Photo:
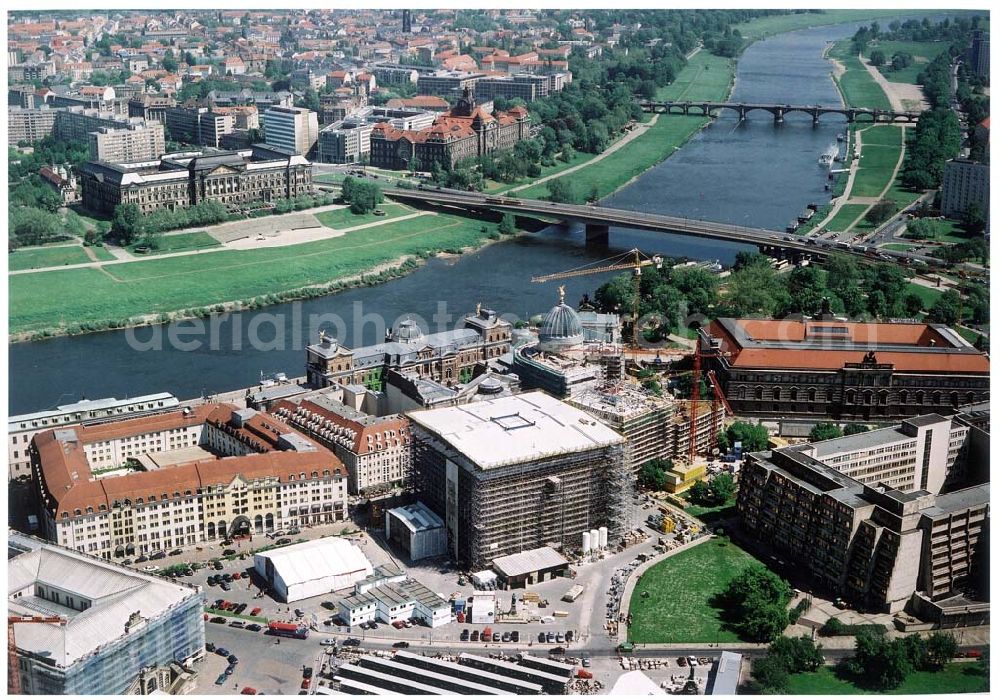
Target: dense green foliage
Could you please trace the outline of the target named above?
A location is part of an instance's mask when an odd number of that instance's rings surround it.
[[[142,236],[175,229],[211,225],[228,220],[230,216],[226,209],[221,203],[214,201],[204,201],[190,207],[173,210],[159,210],[144,216],[137,205],[129,203],[116,206],[112,220],[111,234],[122,244],[129,244],[138,240]]]
[[[638,479],[640,485],[647,488],[658,491],[664,489],[667,481],[666,474],[673,466],[671,461],[657,458],[644,463],[639,470]]]
[[[753,565],[745,569],[729,583],[719,596],[717,603],[726,611],[731,626],[744,639],[755,642],[770,642],[776,639],[787,626],[789,617],[787,607],[793,593],[789,584],[763,565]]]
[[[735,446],[735,443],[740,442],[743,453],[766,450],[769,442],[769,434],[766,427],[762,425],[748,423],[740,421],[735,421],[727,427],[725,431],[719,435],[719,449],[724,452]]]
[[[796,637],[779,637],[769,646],[767,656],[753,660],[751,668],[752,681],[751,692],[755,694],[787,693],[789,676],[793,674],[816,671],[824,662],[822,651],[809,636]]]
[[[843,436],[843,432],[837,424],[829,422],[823,422],[815,424],[809,434],[809,440],[813,442],[838,438]]]
[[[951,634],[935,632],[926,639],[917,634],[891,639],[883,633],[867,629],[857,633],[854,656],[844,661],[844,669],[856,678],[859,684],[881,691],[891,690],[901,685],[913,671],[938,671],[957,654],[957,643]]]
[[[914,130],[914,134],[907,150],[901,179],[905,186],[918,190],[924,190],[939,186],[941,182],[945,161],[957,155],[961,146],[961,128],[957,118],[952,110],[941,107],[922,113]]]
[[[367,214],[375,210],[378,204],[382,203],[384,199],[381,187],[376,183],[351,177],[346,177],[341,186],[341,195],[344,202],[350,204],[351,212],[357,215]]]
[[[724,472],[717,475],[708,481],[697,481],[688,492],[688,499],[693,503],[704,506],[716,506],[721,505],[733,498],[735,491],[735,482],[731,474]]]

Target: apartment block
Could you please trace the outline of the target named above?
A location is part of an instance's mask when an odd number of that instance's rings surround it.
[[[272,106],[263,113],[263,125],[266,143],[270,146],[274,146],[285,149],[298,155],[306,155],[316,143],[318,138],[318,120],[316,112],[303,108]]]
[[[53,134],[55,130],[56,119],[60,111],[48,108],[28,109],[11,106],[8,110],[8,146],[14,147],[23,142],[33,143]]]
[[[417,82],[417,90],[419,95],[428,95],[458,99],[468,90],[470,94],[474,94],[476,84],[480,79],[485,78],[485,74],[454,71],[438,71],[419,75]]]
[[[962,481],[970,442],[980,442],[978,449],[988,449],[988,435],[966,425],[961,418],[949,419],[933,414],[903,421],[900,426],[834,440],[749,454],[741,470],[737,506],[745,536],[807,574],[819,588],[849,600],[862,609],[891,612],[936,610],[935,618],[958,620],[982,604],[981,591],[974,591],[989,517],[989,485]]]
[[[149,124],[132,124],[124,128],[101,127],[96,131],[88,134],[90,154],[90,159],[115,163],[146,161],[158,159],[166,151],[163,124],[154,122]]]
[[[169,107],[164,110],[165,118],[165,126],[170,139],[175,141],[219,148],[222,135],[231,133],[235,127],[235,117],[231,114],[221,114],[205,107],[190,108],[186,107]]]
[[[965,158],[957,158],[946,162],[941,187],[941,213],[946,217],[961,218],[972,204],[978,205],[983,214],[988,216],[990,199],[990,167],[988,163],[981,163]]]

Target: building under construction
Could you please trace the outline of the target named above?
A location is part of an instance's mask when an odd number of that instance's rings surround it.
[[[606,526],[610,542],[616,541],[630,528],[629,516],[634,480],[626,462],[624,437],[586,413],[539,391],[466,405],[411,413],[414,433],[414,476],[420,499],[445,520],[450,553],[459,563],[470,568],[485,568],[496,558],[547,545],[564,551],[580,549],[583,532]]]
[[[692,405],[696,405],[697,416],[694,425],[695,452],[702,455],[712,448],[713,419],[717,430],[721,429],[724,407],[719,403],[682,401],[669,397],[661,397],[637,384],[623,381],[605,383],[579,393],[566,401],[571,404],[597,417],[625,437],[627,442],[627,460],[632,473],[636,474],[643,465],[654,459],[667,459],[676,462],[687,462],[690,454],[691,423],[690,416]]]

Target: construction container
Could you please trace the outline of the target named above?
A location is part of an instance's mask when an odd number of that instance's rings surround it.
[[[595,550],[600,548],[600,538],[599,533],[597,529],[591,529],[590,532],[591,547]]]
[[[589,530],[582,533],[582,553],[589,553],[591,550],[591,539]]]
[[[599,546],[602,548],[606,548],[608,544],[608,531],[607,527],[603,526],[598,529],[599,535]]]

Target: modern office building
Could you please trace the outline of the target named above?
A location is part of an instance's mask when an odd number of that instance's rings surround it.
[[[987,400],[989,393],[989,359],[952,329],[942,324],[906,323],[860,323],[831,320],[770,320],[720,318],[699,331],[699,342],[717,376],[735,414],[751,416],[795,416],[819,419],[867,420],[900,418],[935,411],[952,411],[963,405]]]
[[[235,128],[235,117],[231,114],[216,113],[213,109],[205,107],[189,107],[176,106],[164,108],[164,122],[170,140],[185,143],[218,148],[223,136],[233,132]]]
[[[17,667],[23,694],[55,696],[68,695],[184,694],[190,692],[196,672],[192,663],[204,656],[203,597],[198,587],[127,568],[11,531],[8,535],[8,614],[12,616],[49,616],[65,618],[65,623],[12,624]]]
[[[517,74],[512,76],[492,77],[485,77],[475,82],[475,96],[478,101],[488,101],[499,97],[507,99],[522,99],[526,104],[549,95],[550,80],[548,75],[522,74]]]
[[[274,417],[225,404],[208,404],[141,417],[79,426],[62,427],[37,434],[31,444],[31,462],[42,511],[40,517],[47,540],[106,559],[157,552],[246,533],[343,520],[347,513],[347,471],[334,454]]]
[[[971,45],[966,51],[966,61],[971,72],[978,77],[989,79],[990,71],[990,49],[989,32],[977,29],[973,31],[972,41]]]
[[[277,106],[272,106],[263,113],[263,125],[266,142],[269,146],[275,146],[289,150],[298,155],[306,155],[316,143],[318,138],[318,118],[316,113],[304,108]]]
[[[978,619],[983,610],[981,599],[971,593],[982,565],[989,518],[989,484],[968,485],[970,442],[985,441],[978,449],[988,449],[988,435],[970,430],[961,417],[950,419],[932,414],[902,421],[899,427],[749,455],[741,470],[737,505],[745,536],[808,574],[816,585],[865,609],[893,612],[909,609],[955,625],[961,619]]]
[[[400,65],[386,64],[378,64],[371,70],[378,84],[383,86],[392,85],[400,85],[413,84],[417,83],[419,72],[412,67]]]
[[[421,73],[417,80],[417,93],[421,95],[429,95],[447,98],[458,99],[465,93],[473,94],[476,82],[486,76],[481,73],[470,73],[458,71],[448,71],[443,70],[430,73]]]
[[[165,142],[163,124],[154,122],[149,124],[132,124],[122,128],[102,127],[88,134],[90,160],[121,163],[155,160],[165,153]]]
[[[479,306],[474,314],[465,315],[461,328],[425,335],[414,321],[406,319],[399,323],[386,342],[354,349],[345,348],[333,338],[322,332],[319,342],[308,346],[306,350],[308,384],[318,388],[334,385],[358,384],[381,390],[384,372],[390,369],[412,371],[439,381],[456,383],[464,377],[471,379],[472,368],[477,364],[507,353],[510,349],[512,326],[494,311]]]
[[[453,109],[437,117],[431,126],[418,131],[397,129],[386,123],[376,125],[371,132],[371,165],[392,169],[407,169],[413,164],[426,171],[435,163],[444,168],[450,168],[463,159],[479,157],[498,151],[509,150],[518,142],[529,137],[529,120],[527,110],[522,107],[515,107],[505,112],[495,111],[491,114],[473,99],[471,88],[466,87]]]
[[[990,178],[990,167],[988,163],[982,163],[966,158],[956,158],[946,162],[941,187],[941,213],[945,216],[960,219],[973,204],[978,205],[982,213],[988,217],[990,194],[989,182]]]
[[[411,475],[412,444],[408,421],[399,415],[379,417],[364,413],[328,396],[321,395],[279,401],[270,409],[278,417],[334,452],[346,467],[349,475],[348,489],[350,494],[366,497],[409,486]]]
[[[31,475],[29,445],[33,437],[39,432],[58,427],[132,416],[146,415],[177,409],[178,399],[167,392],[120,400],[115,398],[93,400],[83,399],[79,402],[58,406],[54,409],[8,417],[8,451],[9,479]]]
[[[111,215],[119,203],[134,203],[145,214],[161,209],[174,209],[188,207],[203,201],[216,201],[231,210],[268,206],[281,199],[312,193],[312,164],[302,156],[281,156],[268,149],[253,146],[246,150],[215,153],[208,155],[198,152],[167,155],[158,161],[116,164],[91,161],[78,168],[84,206],[95,212]]]
[[[567,550],[581,547],[583,531],[607,526],[611,540],[618,540],[628,528],[628,506],[632,497],[632,477],[625,461],[623,437],[591,416],[539,391],[454,407],[411,412],[415,446],[414,473],[419,499],[445,520],[450,555],[462,565],[474,569],[487,567],[495,558],[543,546],[557,546]]]
[[[372,127],[380,123],[387,123],[394,128],[404,130],[419,130],[429,127],[434,121],[436,114],[427,111],[403,109],[390,109],[386,107],[365,107],[344,118],[324,128],[319,135],[317,158],[318,162],[343,164],[366,162],[370,155]]]

